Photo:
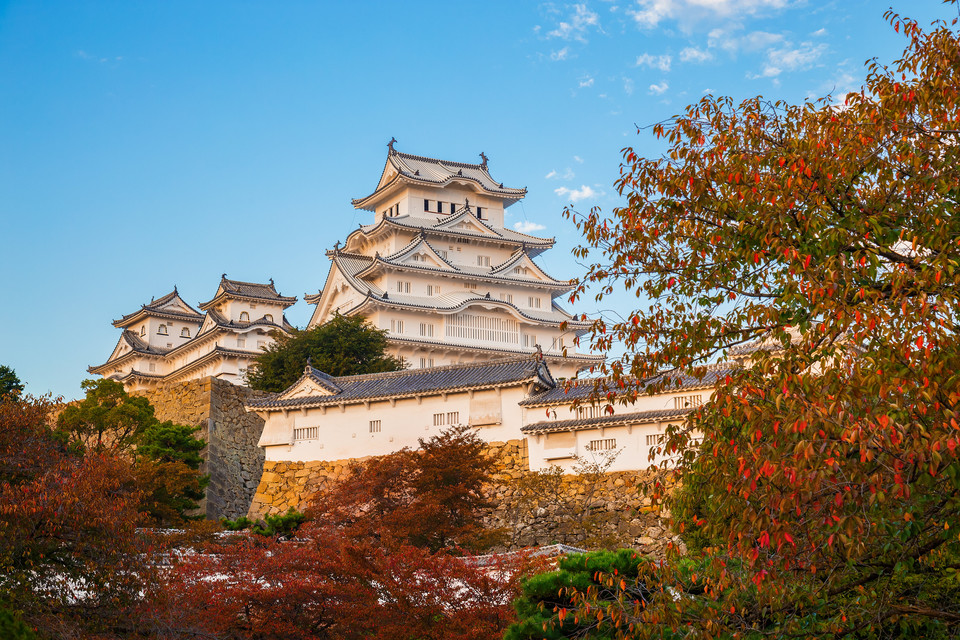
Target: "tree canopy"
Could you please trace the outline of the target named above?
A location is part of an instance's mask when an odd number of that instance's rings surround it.
[[[306,330],[295,330],[289,335],[275,333],[275,342],[268,346],[247,372],[247,382],[252,388],[265,391],[281,392],[292,384],[301,376],[308,361],[316,368],[330,375],[339,376],[395,371],[403,368],[403,361],[386,354],[386,332],[375,328],[359,316],[347,317],[338,314],[325,324]]]
[[[23,392],[24,387],[21,381],[13,369],[5,365],[0,365],[0,401],[6,396],[15,395]]]
[[[676,512],[677,531],[697,530],[702,571],[685,579],[672,564],[651,568],[643,578],[651,587],[648,601],[633,600],[627,591],[600,607],[625,635],[658,637],[666,629],[689,628],[689,637],[760,634],[787,637],[952,635],[960,623],[960,537],[960,423],[960,336],[956,322],[960,287],[960,219],[955,215],[960,181],[960,43],[955,22],[925,28],[889,12],[889,23],[907,42],[903,56],[888,67],[871,60],[864,88],[858,93],[794,105],[757,98],[741,102],[707,96],[652,132],[670,145],[664,157],[649,159],[627,147],[616,187],[627,202],[609,215],[568,211],[587,239],[575,254],[593,263],[573,297],[586,295],[591,286],[598,301],[623,287],[650,304],[620,321],[595,320],[590,340],[598,351],[625,344],[626,354],[604,366],[622,400],[641,393],[639,381],[667,373],[650,391],[673,385],[670,373],[685,370],[699,374],[715,359],[737,355],[748,365],[723,380],[711,401],[668,437],[667,448],[680,454],[677,475],[707,497],[698,501],[652,487]],[[597,599],[587,593],[580,602],[596,611]],[[696,429],[703,433],[702,446],[690,446]]]
[[[498,539],[498,532],[486,530],[482,519],[490,504],[483,492],[484,485],[490,481],[495,462],[485,454],[485,444],[468,426],[451,427],[432,438],[419,440],[419,451],[406,448],[394,453],[355,463],[344,481],[314,496],[309,514],[325,522],[334,523],[353,539],[375,540],[385,545],[395,541],[434,551],[453,548],[485,549]]]

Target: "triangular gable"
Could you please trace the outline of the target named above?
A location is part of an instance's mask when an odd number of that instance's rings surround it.
[[[428,242],[424,236],[420,235],[413,240],[410,244],[394,254],[383,258],[384,261],[399,264],[424,267],[459,269],[447,260]]]
[[[503,238],[500,234],[484,224],[475,217],[469,207],[463,207],[460,211],[449,218],[433,226],[434,229],[438,229],[468,231],[487,235],[498,238]]]
[[[538,266],[528,254],[523,251],[518,251],[503,263],[494,267],[490,273],[504,277],[531,280],[554,283],[558,281],[547,274]]]
[[[389,153],[382,173],[380,179],[374,192],[376,192],[396,178],[399,172],[392,161],[393,155]]]
[[[219,325],[213,313],[209,312],[204,316],[204,319],[197,333],[197,337],[210,332],[216,330]]]
[[[327,380],[308,366],[303,376],[290,387],[281,393],[278,399],[283,400],[298,398],[338,395],[341,391],[340,388],[331,380]]]
[[[159,304],[154,303],[149,306],[156,311],[165,311],[182,314],[195,315],[199,316],[201,314],[194,309],[181,298],[178,293],[174,292],[173,296]]]

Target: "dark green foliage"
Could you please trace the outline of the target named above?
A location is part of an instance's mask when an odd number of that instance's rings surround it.
[[[143,456],[158,462],[182,462],[192,469],[198,470],[203,460],[200,454],[207,442],[194,436],[202,428],[175,424],[170,421],[161,423],[155,423],[144,429],[137,446],[136,452],[138,456]]]
[[[615,637],[615,630],[596,617],[579,617],[571,597],[573,590],[579,593],[596,592],[596,604],[601,608],[613,601],[618,590],[609,586],[603,576],[613,576],[617,585],[621,579],[627,590],[638,599],[646,600],[646,590],[637,580],[640,566],[648,561],[634,550],[621,549],[615,552],[600,551],[583,554],[572,554],[560,559],[556,570],[531,576],[521,583],[521,596],[513,603],[519,620],[507,629],[503,640],[555,640],[580,637],[611,639]]]
[[[121,383],[108,379],[84,380],[81,384],[87,396],[79,403],[71,403],[58,417],[58,428],[75,448],[83,449],[92,448],[97,451],[108,449],[122,451],[131,448],[138,440],[145,429],[156,422],[152,405],[146,398],[128,395]]]
[[[0,637],[4,640],[34,640],[37,636],[30,628],[21,621],[19,617],[9,610],[5,608],[0,607]]]
[[[403,368],[403,361],[385,354],[387,345],[386,332],[375,328],[360,317],[347,317],[338,315],[323,325],[307,330],[296,330],[289,336],[278,334],[274,343],[267,347],[247,373],[248,384],[255,389],[274,392],[282,391],[291,385],[302,375],[309,358],[313,367],[330,375],[339,376],[395,371]]]
[[[13,369],[5,365],[0,365],[0,400],[7,396],[22,394],[24,387],[21,381]]]
[[[220,522],[227,531],[238,531],[250,528],[253,533],[266,537],[274,537],[289,538],[307,519],[306,515],[291,507],[285,514],[267,515],[262,521],[254,521],[244,516],[234,520],[222,518]]]

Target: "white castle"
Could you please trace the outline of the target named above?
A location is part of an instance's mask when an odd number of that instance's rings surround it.
[[[576,352],[575,340],[591,326],[565,310],[556,300],[573,289],[575,281],[559,280],[546,273],[534,260],[555,242],[505,228],[505,209],[526,196],[526,189],[507,188],[491,176],[485,154],[477,165],[399,153],[392,140],[379,182],[371,195],[353,201],[354,207],[373,212],[375,218],[326,253],[332,263],[322,290],[304,299],[316,307],[307,327],[319,326],[337,314],[360,315],[387,334],[389,352],[407,363],[404,371],[334,378],[309,366],[296,384],[274,397],[252,401],[246,406],[265,420],[260,443],[268,461],[328,461],[382,454],[417,444],[417,439],[458,423],[476,427],[485,441],[523,441],[531,470],[556,465],[570,469],[578,456],[620,452],[611,470],[641,469],[656,459],[666,426],[681,423],[692,409],[705,401],[726,370],[715,366],[705,379],[686,378],[663,394],[641,397],[625,407],[591,400],[592,381],[569,387],[559,380],[603,360],[600,356]],[[273,285],[228,280],[224,274],[215,296],[196,311],[174,291],[113,323],[124,332],[107,362],[88,370],[119,380],[133,390],[210,375],[243,385],[245,369],[272,339],[271,332],[291,330],[282,312],[297,299],[280,295]]]
[[[387,330],[391,352],[415,368],[474,362],[543,351],[558,375],[569,376],[601,359],[575,352],[574,339],[590,327],[564,310],[556,300],[573,289],[574,281],[556,279],[544,271],[533,259],[553,246],[555,240],[531,236],[505,227],[505,209],[526,196],[526,189],[508,188],[491,176],[484,153],[480,164],[452,162],[397,152],[391,140],[386,162],[374,192],[353,202],[354,207],[375,213],[373,223],[361,226],[327,254],[332,264],[322,291],[304,298],[316,307],[309,324],[310,328],[328,321],[335,313],[364,316],[376,327]]]

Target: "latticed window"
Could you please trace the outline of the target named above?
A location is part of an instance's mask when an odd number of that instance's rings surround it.
[[[294,440],[310,440],[318,438],[318,426],[295,428],[294,431]]]
[[[602,451],[616,449],[616,438],[611,438],[609,439],[601,439],[588,441],[587,450],[589,451]]]
[[[518,324],[514,319],[506,318],[485,316],[474,314],[461,313],[448,318],[445,326],[446,337],[491,342],[518,344],[519,340]]]
[[[700,407],[703,403],[701,394],[695,394],[697,395],[692,395],[677,397],[674,398],[674,408],[679,409],[691,407]]]
[[[381,420],[370,420],[369,423],[369,433],[377,433],[381,432]]]
[[[241,321],[239,322],[249,322],[250,320],[249,313],[245,311],[241,312],[239,320]]]
[[[183,328],[181,331],[181,337],[187,338],[191,337],[189,328]]]

